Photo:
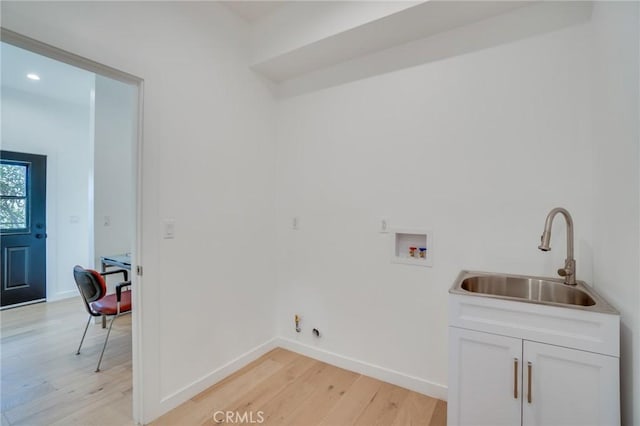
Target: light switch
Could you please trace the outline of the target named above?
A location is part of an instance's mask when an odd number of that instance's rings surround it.
[[[299,230],[299,218],[297,217],[293,217],[292,220],[292,229],[295,230]]]
[[[175,223],[174,219],[166,219],[165,221],[164,219],[163,230],[163,238],[166,239],[174,239],[175,237]]]

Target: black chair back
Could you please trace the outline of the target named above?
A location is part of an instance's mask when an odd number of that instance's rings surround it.
[[[103,279],[96,277],[97,272],[85,269],[78,265],[75,265],[73,272],[75,281],[83,300],[88,313],[93,316],[100,316],[100,314],[94,313],[90,307],[90,303],[100,299],[105,296],[106,290]]]

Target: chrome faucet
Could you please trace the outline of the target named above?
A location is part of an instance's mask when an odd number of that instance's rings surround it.
[[[561,213],[564,217],[566,222],[567,242],[567,256],[564,268],[558,269],[557,273],[561,276],[565,277],[564,283],[568,285],[576,285],[576,262],[574,258],[574,249],[573,245],[574,241],[573,230],[573,221],[571,216],[567,210],[563,208],[558,207],[551,210],[547,216],[545,222],[544,231],[541,237],[541,244],[537,247],[543,251],[551,251],[550,243],[552,224],[554,218],[556,214]]]

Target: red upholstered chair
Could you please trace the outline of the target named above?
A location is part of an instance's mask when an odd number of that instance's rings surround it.
[[[127,281],[128,275],[126,270],[118,270],[102,273],[76,265],[74,268],[74,278],[85,305],[87,311],[90,315],[79,346],[76,355],[80,354],[80,350],[82,346],[88,327],[92,317],[105,316],[112,316],[100,357],[97,365],[96,372],[100,371],[100,366],[107,344],[113,323],[117,317],[131,312],[131,290],[122,291],[122,289],[131,285],[131,281]],[[116,294],[106,294],[107,290],[104,276],[123,272],[125,281],[120,283],[116,287]]]

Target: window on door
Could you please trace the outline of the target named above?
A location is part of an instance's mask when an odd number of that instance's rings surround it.
[[[14,232],[28,229],[29,225],[28,208],[28,164],[7,162],[4,161],[0,163],[0,229],[3,231]]]

